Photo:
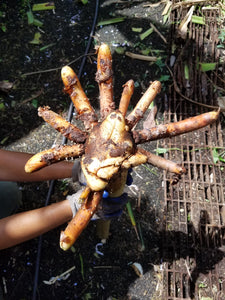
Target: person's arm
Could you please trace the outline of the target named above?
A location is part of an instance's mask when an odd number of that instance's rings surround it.
[[[24,167],[29,158],[33,155],[31,154],[20,152],[16,152],[0,149],[0,181],[15,181],[19,182],[42,181],[55,179],[71,178],[72,174],[72,170],[73,164],[72,162],[64,161],[58,162],[37,171],[33,173],[29,174],[24,171]]]
[[[65,200],[58,203],[53,204],[46,207],[41,208],[25,212],[20,213],[1,219],[0,220],[0,249],[4,249],[10,247],[28,240],[38,236],[58,226],[63,224],[68,221],[72,219],[72,211],[68,200]]]

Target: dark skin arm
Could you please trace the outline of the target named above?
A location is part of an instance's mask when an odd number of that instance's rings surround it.
[[[38,236],[58,226],[63,224],[68,221],[72,219],[72,211],[68,200],[65,200],[58,203],[53,204],[48,206],[33,210],[16,214],[2,219],[0,219],[0,249],[4,249],[10,247],[28,240]]]
[[[46,207],[20,213],[1,219],[0,220],[0,249],[4,249],[38,236],[68,221],[72,218],[72,211],[68,200],[65,200]],[[27,153],[9,151],[0,149],[0,181],[14,181],[21,182],[42,181],[55,179],[68,178],[72,177],[72,171],[73,163],[64,161],[53,164],[31,174],[24,171],[24,167],[27,161],[32,155]]]
[[[0,149],[0,181],[9,181],[26,182],[43,181],[47,180],[56,179],[71,178],[72,174],[72,170],[73,164],[72,162],[62,161],[51,165],[44,168],[33,173],[29,174],[24,171],[24,167],[29,158],[33,155],[31,154],[20,152],[16,152]]]

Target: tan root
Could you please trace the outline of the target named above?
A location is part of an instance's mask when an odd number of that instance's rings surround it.
[[[217,120],[219,113],[214,111],[174,123],[155,126],[154,118],[156,113],[156,107],[153,107],[144,123],[142,130],[132,130],[144,114],[161,89],[160,81],[154,81],[143,95],[131,113],[126,116],[129,104],[134,88],[134,80],[129,80],[124,86],[118,110],[115,110],[115,104],[113,100],[112,71],[112,59],[109,45],[103,44],[98,48],[98,54],[96,80],[99,86],[101,123],[99,122],[95,112],[83,90],[75,72],[68,66],[63,67],[61,72],[66,91],[73,102],[79,118],[84,122],[85,132],[65,120],[47,107],[39,108],[39,115],[57,130],[77,144],[70,146],[61,146],[41,152],[33,156],[27,163],[25,167],[26,172],[32,172],[49,164],[70,157],[81,157],[81,167],[87,182],[87,186],[80,196],[83,205],[61,235],[60,240],[60,247],[65,250],[71,247],[88,223],[97,209],[102,196],[103,190],[107,190],[112,198],[122,195],[126,180],[128,169],[144,163],[148,163],[179,175],[185,173],[184,167],[137,147],[138,144],[187,132],[193,131],[208,125]]]

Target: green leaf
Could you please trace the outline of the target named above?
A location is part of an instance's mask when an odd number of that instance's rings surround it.
[[[88,0],[81,0],[81,1],[85,6],[88,2]]]
[[[28,25],[32,25],[40,27],[43,25],[43,22],[39,21],[38,19],[34,18],[34,16],[31,10],[30,10],[26,12],[28,20]]]
[[[98,22],[97,26],[101,26],[108,25],[116,23],[123,22],[125,19],[125,17],[120,17],[116,18],[110,19],[99,21],[101,22]]]
[[[39,27],[43,26],[43,22],[42,22],[39,20],[35,18],[34,19],[33,25]]]
[[[92,299],[91,293],[88,293],[84,294],[84,300],[88,300]]]
[[[40,32],[36,32],[32,41],[28,42],[31,44],[35,44],[36,45],[41,44],[41,33]]]
[[[138,32],[138,33],[142,32],[143,28],[140,28],[132,27],[132,31],[134,32]]]
[[[7,29],[5,24],[1,24],[1,30],[4,32],[6,32]]]
[[[50,10],[55,9],[55,7],[54,2],[48,2],[44,3],[34,4],[32,8],[32,11],[37,11]]]
[[[129,218],[130,216],[131,224],[134,226],[136,226],[136,223],[133,213],[130,202],[128,201],[126,205],[128,212]]]
[[[211,71],[215,70],[217,63],[199,63],[200,67],[200,70],[203,72]]]
[[[187,64],[185,64],[184,71],[186,81],[187,80],[189,80],[189,68]]]
[[[55,45],[55,43],[50,43],[52,44],[49,44],[40,48],[40,49],[38,50],[43,51]]]
[[[81,272],[82,278],[84,281],[84,269],[83,258],[81,254],[79,254],[80,261],[81,267]]]
[[[37,99],[33,99],[32,102],[31,102],[34,107],[34,108],[38,108],[38,100]]]
[[[220,161],[225,163],[225,159],[220,156],[219,155],[219,159]]]
[[[164,148],[159,148],[155,149],[156,153],[159,154],[163,154],[168,152],[168,149]]]
[[[5,106],[3,102],[1,103],[0,104],[0,111],[4,111],[5,110]]]
[[[213,156],[213,161],[215,165],[218,161],[219,159],[219,157],[218,150],[215,148],[214,147],[212,152]]]
[[[160,82],[164,82],[169,80],[170,79],[170,75],[162,75],[159,79]]]
[[[147,37],[153,32],[153,28],[152,27],[150,28],[141,34],[140,35],[140,39],[143,40]]]
[[[31,10],[30,10],[26,12],[28,20],[28,25],[32,25],[34,22],[34,18],[33,14]]]
[[[0,144],[2,145],[8,140],[9,136],[7,136],[1,140]]]
[[[148,48],[146,49],[141,50],[141,54],[144,55],[148,56],[151,51],[152,50]]]
[[[115,50],[116,53],[120,55],[123,55],[124,54],[126,49],[123,47],[116,47]]]
[[[204,17],[194,15],[193,14],[191,19],[192,23],[200,24],[201,25],[205,25],[205,21]]]

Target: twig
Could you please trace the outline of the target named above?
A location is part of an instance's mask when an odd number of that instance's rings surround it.
[[[185,260],[185,264],[189,277],[191,280],[192,282],[192,277],[188,266],[187,263],[186,258]]]
[[[175,3],[172,7],[172,10],[174,10],[180,7],[189,6],[195,5],[203,3],[208,2],[207,0],[185,0],[187,1],[183,1]]]
[[[43,94],[43,89],[40,90],[30,97],[19,103],[18,106],[20,106],[31,101],[36,98]]]
[[[29,76],[39,74],[51,72],[57,71],[62,69],[63,66],[58,67],[44,70],[37,71],[25,73],[20,76]],[[87,56],[95,55],[97,53],[90,53],[82,55],[66,64],[66,65],[70,65],[82,58],[82,57]]]
[[[138,191],[138,195],[137,204],[137,208],[140,212],[141,198],[141,191]]]
[[[126,53],[125,51],[125,55],[132,58],[133,59],[143,60],[146,61],[155,62],[157,61],[157,57],[153,56],[149,56],[143,55],[132,53],[127,51]]]
[[[215,84],[210,78],[207,74],[205,74],[207,78],[213,86],[214,87],[218,90],[223,91],[221,92],[225,92],[225,89],[222,88]],[[216,72],[212,72],[217,76],[215,77],[220,78],[214,73]],[[221,80],[223,83],[225,82],[221,79]]]
[[[156,3],[150,4],[144,4],[143,7],[156,7],[162,4],[167,2],[167,0],[163,0]]]
[[[42,282],[48,285],[51,285],[55,283],[57,280],[61,279],[66,275],[75,269],[75,266],[72,267],[59,275],[56,276],[49,279],[51,280],[47,281],[45,280]]]
[[[95,266],[92,268],[97,269],[120,269],[120,266]]]
[[[151,22],[150,24],[152,28],[160,37],[164,42],[166,45],[168,43],[166,39],[159,31]]]
[[[166,65],[167,68],[170,73],[173,80],[173,83],[175,91],[184,99],[194,104],[207,108],[212,109],[217,109],[218,111],[219,107],[217,106],[209,105],[202,103],[196,101],[189,98],[182,94],[180,90],[174,77],[173,73],[170,68]]]

